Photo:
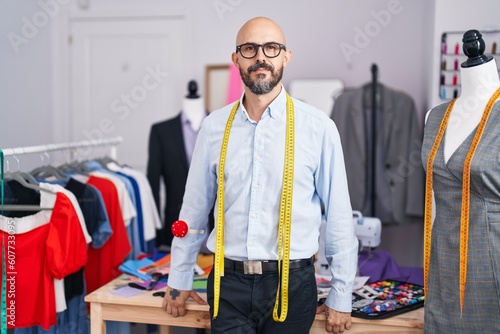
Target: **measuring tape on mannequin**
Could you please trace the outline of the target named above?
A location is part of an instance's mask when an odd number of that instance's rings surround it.
[[[2,276],[1,309],[1,334],[7,334],[7,316],[6,299],[7,295],[6,290],[6,259],[4,239],[2,236]],[[0,202],[1,207],[0,210],[3,215],[4,199],[4,157],[3,152],[4,151],[0,150],[0,188],[1,204]]]
[[[288,309],[288,295],[291,223],[294,168],[294,109],[293,102],[288,93],[286,97],[287,105],[287,116],[284,166],[278,232],[278,263],[279,281],[277,289],[275,306],[273,312],[273,318],[275,321],[284,322],[286,318]],[[239,100],[232,109],[227,122],[222,143],[219,165],[219,173],[217,197],[218,197],[216,239],[215,265],[214,272],[214,308],[213,319],[217,317],[219,308],[220,288],[220,282],[221,278],[224,274],[224,169],[230,132],[235,115],[239,105]],[[279,306],[281,311],[278,316],[278,310]]]
[[[460,227],[460,263],[459,274],[460,296],[460,311],[463,312],[467,272],[468,243],[469,221],[470,197],[470,170],[473,157],[482,136],[488,119],[494,104],[500,97],[500,88],[498,88],[489,100],[486,106],[468,152],[465,159],[463,171],[462,186],[462,197]],[[432,192],[433,162],[445,132],[448,121],[456,99],[455,98],[448,106],[444,115],[434,143],[427,162],[424,225],[424,287],[426,296],[428,289],[428,276],[430,261],[432,226]]]

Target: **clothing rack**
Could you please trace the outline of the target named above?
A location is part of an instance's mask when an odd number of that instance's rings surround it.
[[[372,137],[371,144],[371,150],[372,154],[371,158],[371,169],[372,175],[370,188],[371,198],[370,196],[371,204],[371,214],[375,216],[376,190],[376,179],[375,175],[376,169],[376,161],[377,125],[377,87],[378,67],[376,64],[372,64],[371,69],[372,76],[371,89],[371,100],[372,126],[371,133]]]
[[[16,156],[24,154],[29,154],[49,152],[83,148],[90,147],[107,146],[111,146],[110,156],[113,160],[117,158],[117,151],[116,146],[120,144],[124,139],[120,136],[118,137],[103,139],[99,140],[70,142],[66,143],[52,144],[24,147],[0,149],[3,153],[4,156]]]
[[[0,181],[3,182],[4,173],[3,172],[4,156],[12,156],[17,158],[18,155],[28,154],[43,153],[66,150],[71,149],[71,150],[89,147],[110,146],[111,148],[110,157],[116,161],[117,151],[116,146],[120,144],[124,138],[120,137],[105,139],[92,141],[81,141],[64,143],[41,145],[35,146],[0,149],[0,167],[2,172]],[[14,205],[2,205],[2,210],[15,211],[37,211],[42,209],[46,209],[50,210],[52,208],[41,208],[36,205],[23,205],[18,204]],[[29,185],[21,179],[20,182],[27,187],[34,187],[38,188],[38,186]]]

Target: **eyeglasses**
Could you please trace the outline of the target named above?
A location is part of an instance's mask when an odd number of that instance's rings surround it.
[[[239,51],[243,58],[249,59],[254,58],[257,54],[260,46],[265,56],[269,58],[273,58],[278,57],[282,49],[286,51],[286,46],[282,44],[274,42],[269,42],[264,44],[249,43],[245,43],[240,45],[236,47],[236,52]]]

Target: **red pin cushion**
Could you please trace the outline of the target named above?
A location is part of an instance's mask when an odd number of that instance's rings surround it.
[[[182,238],[186,236],[188,232],[188,226],[186,222],[181,220],[178,220],[172,223],[171,230],[172,232],[175,237]]]

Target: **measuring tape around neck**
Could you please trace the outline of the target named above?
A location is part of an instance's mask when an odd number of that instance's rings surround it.
[[[482,136],[488,119],[494,104],[500,97],[500,88],[498,88],[489,100],[486,106],[479,124],[464,162],[462,185],[462,197],[460,227],[460,266],[459,270],[460,308],[462,314],[464,303],[467,272],[468,242],[469,222],[470,200],[470,169],[474,154]],[[448,121],[456,99],[455,98],[448,106],[442,120],[427,162],[424,225],[424,289],[426,295],[428,290],[428,276],[430,261],[432,226],[432,192],[433,162],[445,132]]]
[[[273,320],[281,322],[285,321],[288,309],[288,288],[290,249],[291,224],[294,166],[294,112],[293,101],[287,93],[286,97],[287,111],[285,154],[282,189],[280,205],[280,213],[278,231],[278,259],[279,281],[276,294],[276,300],[273,312]],[[217,317],[219,308],[220,288],[220,282],[221,278],[224,274],[224,169],[230,132],[235,115],[239,105],[239,100],[233,107],[227,121],[222,144],[219,163],[219,174],[217,194],[218,201],[216,229],[216,248],[214,264],[214,306],[213,319]],[[281,301],[280,314],[278,317],[278,310]]]
[[[278,263],[279,277],[280,281],[277,288],[275,305],[273,311],[273,317],[274,321],[284,322],[286,318],[288,309],[288,285],[289,271],[290,249],[291,220],[292,210],[293,181],[294,175],[294,108],[292,99],[287,94],[287,123],[285,149],[285,154],[282,189],[280,204],[280,212],[278,232]],[[278,311],[280,299],[281,292],[281,311],[279,316]]]

